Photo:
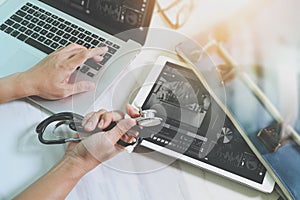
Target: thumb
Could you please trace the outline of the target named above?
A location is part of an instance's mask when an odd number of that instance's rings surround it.
[[[70,88],[72,88],[72,93],[71,95],[83,92],[85,92],[95,89],[95,84],[93,82],[87,81],[80,81],[75,83],[69,84]]]
[[[126,111],[128,115],[129,113],[130,117],[139,117],[140,115],[139,110],[136,109],[136,108],[129,104],[126,105]]]

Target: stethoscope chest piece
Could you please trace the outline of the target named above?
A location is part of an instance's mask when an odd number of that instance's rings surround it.
[[[146,110],[140,111],[140,117],[137,118],[137,121],[138,125],[139,125],[143,127],[149,127],[156,126],[160,124],[161,124],[162,120],[162,118],[156,117],[155,116],[156,111],[152,109],[150,109]]]

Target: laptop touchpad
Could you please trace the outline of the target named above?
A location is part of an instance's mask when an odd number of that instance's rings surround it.
[[[41,59],[42,58],[34,55],[33,54],[33,53],[28,52],[21,48],[17,48],[10,52],[11,53],[7,52],[6,51],[7,59],[2,60],[5,62],[1,62],[0,60],[0,64],[1,70],[0,77],[3,77],[12,74],[12,73],[24,71],[30,68],[40,61]],[[11,49],[7,49],[8,51]]]

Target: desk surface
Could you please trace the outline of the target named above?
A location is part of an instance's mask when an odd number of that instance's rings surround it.
[[[258,199],[272,200],[278,198],[277,193],[266,194],[222,177],[200,169],[180,161],[176,161],[169,164],[164,164],[164,156],[150,157],[144,156],[137,153],[133,153],[134,159],[122,159],[130,156],[125,152],[116,157],[120,164],[135,166],[139,162],[147,162],[159,167],[152,170],[141,173],[133,173],[129,171],[117,170],[109,164],[102,164],[96,168],[79,181],[68,197],[68,199],[132,199],[199,199]],[[0,148],[0,172],[1,176],[0,187],[0,199],[10,199],[47,171],[63,155],[65,146],[61,145],[53,146],[47,146],[39,143],[35,132],[35,128],[38,123],[48,115],[39,107],[24,99],[7,103],[0,105],[0,115],[1,127],[3,138]],[[119,107],[129,100],[130,96],[117,96],[113,91],[98,103],[99,107],[104,107],[108,109]],[[142,53],[136,60],[145,59]],[[122,82],[118,81],[115,85],[115,87]]]
[[[136,162],[147,162],[160,167],[155,170],[137,174],[135,173],[117,170],[110,165],[104,164],[100,165],[88,174],[80,181],[69,195],[68,199],[140,199],[199,199],[199,197],[206,199],[262,199],[271,200],[275,199],[279,196],[275,193],[269,194],[265,194],[240,184],[182,162],[176,161],[167,166],[160,162],[163,157],[152,158],[144,156],[135,155]],[[43,174],[63,155],[64,150],[64,146],[47,146],[39,143],[35,131],[35,127],[41,120],[47,116],[41,109],[23,100],[20,100],[0,105],[0,115],[2,134],[6,137],[0,148],[1,167],[0,196],[1,199],[10,199],[17,193],[21,191],[37,178]],[[121,158],[125,152],[116,157],[122,160],[117,163],[134,166],[136,164],[129,159],[125,160]]]

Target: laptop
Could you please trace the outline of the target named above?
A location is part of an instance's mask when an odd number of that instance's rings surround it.
[[[148,29],[143,27],[148,27],[150,23],[154,7],[155,0],[138,0],[134,1],[126,0],[115,0],[111,1],[99,0],[22,0],[18,1],[6,1],[0,5],[0,46],[1,50],[0,71],[0,78],[16,72],[24,71],[35,65],[39,61],[50,53],[61,47],[66,46],[71,43],[77,43],[87,48],[91,48],[99,46],[108,46],[108,51],[101,62],[97,63],[91,59],[86,62],[76,70],[72,76],[72,81],[79,80],[89,80],[96,83],[96,89],[93,91],[75,95],[62,100],[52,101],[45,100],[37,97],[30,97],[31,100],[52,112],[71,111],[81,114],[85,114],[90,109],[97,98],[106,90],[116,77],[135,57],[145,42]]]

